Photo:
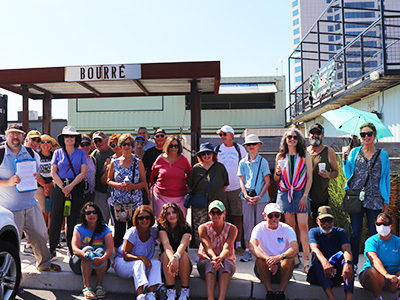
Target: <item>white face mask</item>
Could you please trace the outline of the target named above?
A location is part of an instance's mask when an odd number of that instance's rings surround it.
[[[381,226],[376,226],[376,228],[377,232],[380,236],[385,237],[391,232],[391,226],[379,225]]]
[[[320,227],[322,232],[324,233],[322,234],[326,234],[324,235],[331,233],[333,229],[333,227],[332,227],[327,231]]]

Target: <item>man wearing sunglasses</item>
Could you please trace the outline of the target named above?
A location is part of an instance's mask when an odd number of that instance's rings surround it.
[[[149,139],[149,135],[146,127],[139,127],[138,130],[138,136],[141,136],[145,138],[144,143],[143,150],[146,151],[151,148],[157,145],[153,142],[148,140]],[[134,152],[136,149],[136,147],[134,147],[133,150]]]
[[[146,178],[147,182],[151,187],[150,177],[151,179],[152,168],[153,164],[159,155],[162,154],[162,151],[167,138],[166,131],[160,128],[155,131],[154,138],[156,144],[155,147],[152,147],[145,151],[145,153],[142,160],[146,171]]]
[[[236,238],[235,246],[237,254],[242,255],[244,254],[244,250],[241,246],[242,228],[242,217],[243,213],[242,206],[242,200],[240,195],[241,191],[240,182],[240,178],[237,176],[239,163],[241,159],[246,157],[246,151],[242,145],[240,145],[233,141],[234,135],[234,131],[232,127],[224,124],[216,133],[221,137],[222,144],[216,147],[215,151],[218,157],[218,161],[224,165],[228,173],[229,183],[228,187],[225,189],[223,202],[227,210],[227,220],[230,222],[232,218],[233,223],[238,229],[238,234]]]
[[[311,157],[312,164],[313,180],[310,192],[310,201],[313,220],[316,222],[318,208],[325,205],[329,205],[329,197],[328,188],[330,180],[336,178],[338,175],[338,166],[335,152],[332,148],[322,144],[324,136],[324,129],[322,125],[317,122],[310,127],[308,134],[310,145],[307,149]],[[325,164],[325,168],[320,168],[321,164]]]
[[[318,227],[312,228],[309,232],[310,247],[313,255],[307,278],[308,283],[322,286],[329,300],[335,299],[332,289],[333,286],[340,286],[344,281],[344,287],[346,300],[353,299],[354,281],[352,255],[350,244],[348,240],[346,231],[342,228],[334,227],[334,215],[332,209],[328,206],[321,206],[318,210],[318,214],[317,221]]]
[[[105,133],[101,131],[97,131],[93,134],[92,138],[96,148],[90,155],[95,158],[96,162],[95,190],[95,202],[100,208],[105,222],[107,225],[110,217],[110,212],[107,201],[108,194],[107,193],[108,185],[101,183],[101,178],[103,174],[104,170],[104,164],[107,158],[111,157],[115,152],[109,147],[108,143],[108,139]]]
[[[255,226],[252,232],[250,242],[250,251],[256,258],[254,269],[255,274],[262,282],[265,286],[267,292],[266,296],[266,300],[285,300],[286,297],[284,292],[292,275],[294,267],[294,257],[299,253],[296,235],[292,227],[284,223],[280,222],[282,212],[278,204],[274,203],[270,203],[265,206],[263,215],[266,221],[264,221]],[[272,289],[272,283],[279,283],[279,289],[275,294]]]

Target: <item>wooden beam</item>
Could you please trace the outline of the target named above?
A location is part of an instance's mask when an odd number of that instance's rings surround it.
[[[28,105],[29,97],[29,88],[25,85],[23,85],[22,88],[22,92],[23,100],[22,98],[23,103],[22,120],[22,125],[25,132],[28,133],[29,129],[29,103]]]
[[[80,85],[93,93],[97,96],[100,97],[101,95],[101,93],[91,86],[85,82],[76,82]]]
[[[34,84],[28,85],[29,88],[32,88],[36,90],[45,94],[52,94],[49,91]]]
[[[195,79],[191,81],[191,95],[190,93],[191,101],[191,140],[191,162],[193,166],[197,162],[196,153],[198,150],[200,145],[201,129],[201,95],[198,91],[198,83]]]
[[[143,92],[146,96],[149,96],[150,94],[149,92],[143,85],[139,80],[134,79],[133,81]]]
[[[45,134],[52,135],[52,98],[50,94],[46,94],[44,98],[43,99],[42,106],[43,104],[43,110],[42,129],[42,133]]]

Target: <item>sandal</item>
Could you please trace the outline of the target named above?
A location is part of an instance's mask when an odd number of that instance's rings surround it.
[[[83,294],[86,299],[97,299],[97,298],[96,294],[93,291],[91,287],[87,287],[82,290],[82,292]]]
[[[104,298],[106,295],[106,290],[105,288],[101,286],[97,286],[95,289],[95,291],[97,298]]]
[[[304,263],[303,264],[304,268],[304,272],[307,274],[309,270],[310,264],[310,260],[308,259],[304,259]]]

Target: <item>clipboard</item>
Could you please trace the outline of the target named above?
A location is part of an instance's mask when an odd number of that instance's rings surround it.
[[[15,186],[18,193],[21,193],[35,191],[37,190],[37,180],[33,177],[33,173],[37,173],[37,163],[35,158],[31,158],[27,159],[19,159],[15,160],[15,174],[19,176],[21,178],[21,182]]]

